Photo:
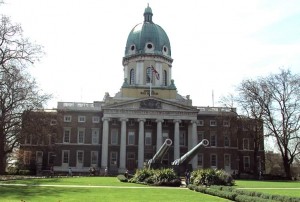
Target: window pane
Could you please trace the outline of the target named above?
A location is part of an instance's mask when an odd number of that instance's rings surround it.
[[[96,151],[92,151],[91,154],[91,164],[97,164],[98,160],[98,152]]]
[[[146,132],[145,137],[145,145],[151,145],[152,143],[152,136],[151,132]]]

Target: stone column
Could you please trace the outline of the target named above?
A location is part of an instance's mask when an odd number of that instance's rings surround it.
[[[160,119],[158,119],[156,120],[157,124],[157,141],[156,148],[156,152],[159,150],[163,143],[162,130],[162,124],[164,120]]]
[[[180,158],[180,146],[179,142],[180,144],[179,139],[179,123],[181,123],[181,120],[176,120],[172,121],[174,122],[174,159],[176,159]]]
[[[139,132],[138,149],[138,169],[139,169],[143,168],[144,164],[144,122],[147,120],[143,119],[138,119],[139,123]]]
[[[192,120],[191,122],[192,126],[192,132],[191,136],[192,140],[192,144],[191,145],[193,149],[198,143],[197,132],[197,122],[196,120]],[[198,161],[198,156],[196,155],[191,161],[192,166],[193,170],[197,169],[198,165],[197,167]]]
[[[101,163],[101,167],[103,170],[107,167],[108,157],[108,144],[109,128],[109,123],[110,119],[106,117],[103,117],[102,119],[103,123],[103,127],[102,140],[102,154]]]
[[[125,118],[122,118],[120,119],[121,123],[121,134],[120,151],[120,160],[119,173],[125,173],[126,169],[126,122],[129,120]]]

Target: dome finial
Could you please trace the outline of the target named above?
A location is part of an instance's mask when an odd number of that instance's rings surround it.
[[[147,5],[147,8],[145,8],[144,15],[144,22],[148,22],[153,23],[152,21],[152,17],[153,15],[152,10],[149,6],[149,2]]]

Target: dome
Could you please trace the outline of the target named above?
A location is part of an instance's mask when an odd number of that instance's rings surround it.
[[[138,54],[152,54],[159,55],[171,58],[171,50],[169,38],[163,28],[156,24],[152,20],[153,15],[152,10],[148,5],[144,12],[144,22],[140,23],[133,27],[128,36],[125,51],[125,57],[126,57]]]

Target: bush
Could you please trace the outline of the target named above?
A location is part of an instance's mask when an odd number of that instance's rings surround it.
[[[31,174],[30,170],[19,170],[19,175],[30,175]]]
[[[146,169],[138,170],[137,171],[133,177],[133,178],[130,179],[129,182],[138,183],[145,183],[150,185],[165,186],[179,186],[181,185],[181,181],[176,174],[173,169],[158,169],[156,170],[150,169],[144,168]]]
[[[123,175],[118,175],[117,177],[120,182],[128,182],[128,179]]]
[[[192,172],[191,177],[191,183],[197,185],[204,185],[208,186],[213,185],[223,185],[230,186],[234,185],[234,181],[231,175],[226,172],[223,170],[205,169],[200,169],[202,170],[197,170]]]

